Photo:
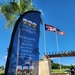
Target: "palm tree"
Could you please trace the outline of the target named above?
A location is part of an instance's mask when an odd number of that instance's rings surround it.
[[[0,5],[0,11],[4,16],[7,22],[6,26],[7,30],[8,28],[15,25],[15,23],[20,16],[22,14],[30,10],[38,10],[35,8],[36,7],[32,5],[32,0],[17,0],[19,1],[15,0],[9,0],[9,2],[3,2],[5,1],[0,2],[1,4],[0,3],[1,7]]]

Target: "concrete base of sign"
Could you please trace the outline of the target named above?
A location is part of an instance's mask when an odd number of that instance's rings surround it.
[[[51,66],[51,59],[49,59],[44,56],[43,55],[43,60],[37,61],[33,63],[34,67],[34,70],[33,75],[52,75]]]
[[[52,75],[51,66],[51,59],[47,59],[44,55],[43,58],[45,60],[40,60],[39,63],[39,70],[38,75]]]

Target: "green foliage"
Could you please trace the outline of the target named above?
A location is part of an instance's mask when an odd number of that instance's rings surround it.
[[[60,64],[56,63],[54,63],[51,59],[51,63],[52,69],[60,69]],[[64,69],[70,69],[71,65],[62,65],[61,63],[61,68]],[[74,66],[75,68],[75,65],[73,65]]]
[[[52,63],[52,69],[59,69],[59,64],[57,63]]]
[[[51,59],[51,65],[52,69],[59,69],[59,64],[58,63],[54,63]]]
[[[0,75],[4,75],[4,66],[0,66]]]
[[[16,1],[18,0],[12,0],[14,1],[9,0],[10,2],[5,3],[7,2],[3,2],[3,3],[0,7],[0,11],[4,16],[7,22],[6,28],[10,28],[8,27],[13,26],[15,25],[15,23],[20,15],[28,11],[33,10],[38,10],[35,8],[36,7],[32,5],[32,0],[20,0]]]
[[[4,70],[4,66],[0,66],[0,70]]]

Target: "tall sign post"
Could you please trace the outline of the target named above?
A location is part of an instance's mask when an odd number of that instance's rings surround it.
[[[14,28],[11,38],[11,40],[8,53],[7,62],[6,61],[5,75],[30,75],[28,74],[33,75],[38,75],[39,63],[38,64],[39,56],[39,44],[40,28],[40,12],[38,11],[30,11],[26,13],[25,13],[22,15],[20,17],[17,21]]]

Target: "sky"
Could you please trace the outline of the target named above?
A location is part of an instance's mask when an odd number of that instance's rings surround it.
[[[44,24],[49,24],[56,27],[62,31],[66,32],[65,33],[65,36],[57,35],[58,41],[58,45],[60,53],[61,52],[65,52],[65,51],[67,52],[73,50],[71,51],[75,51],[75,28],[74,30],[75,26],[75,0],[33,0],[33,4],[36,6],[39,11],[41,11],[41,16],[43,21],[43,25],[40,25],[40,33],[39,46],[40,58],[42,58],[42,54],[43,55],[45,51],[44,48],[45,48],[44,43]],[[8,51],[7,53],[7,49],[9,46],[11,37],[12,29],[12,28],[7,29],[9,30],[5,30],[6,21],[3,15],[0,12],[0,66],[3,65],[7,64],[6,63],[6,58]],[[47,53],[58,52],[56,42],[56,36],[55,32],[45,31],[45,37],[46,51]],[[60,59],[60,63],[64,65],[75,65],[75,57],[61,57]],[[56,63],[58,63],[58,58],[53,58],[52,60]]]

